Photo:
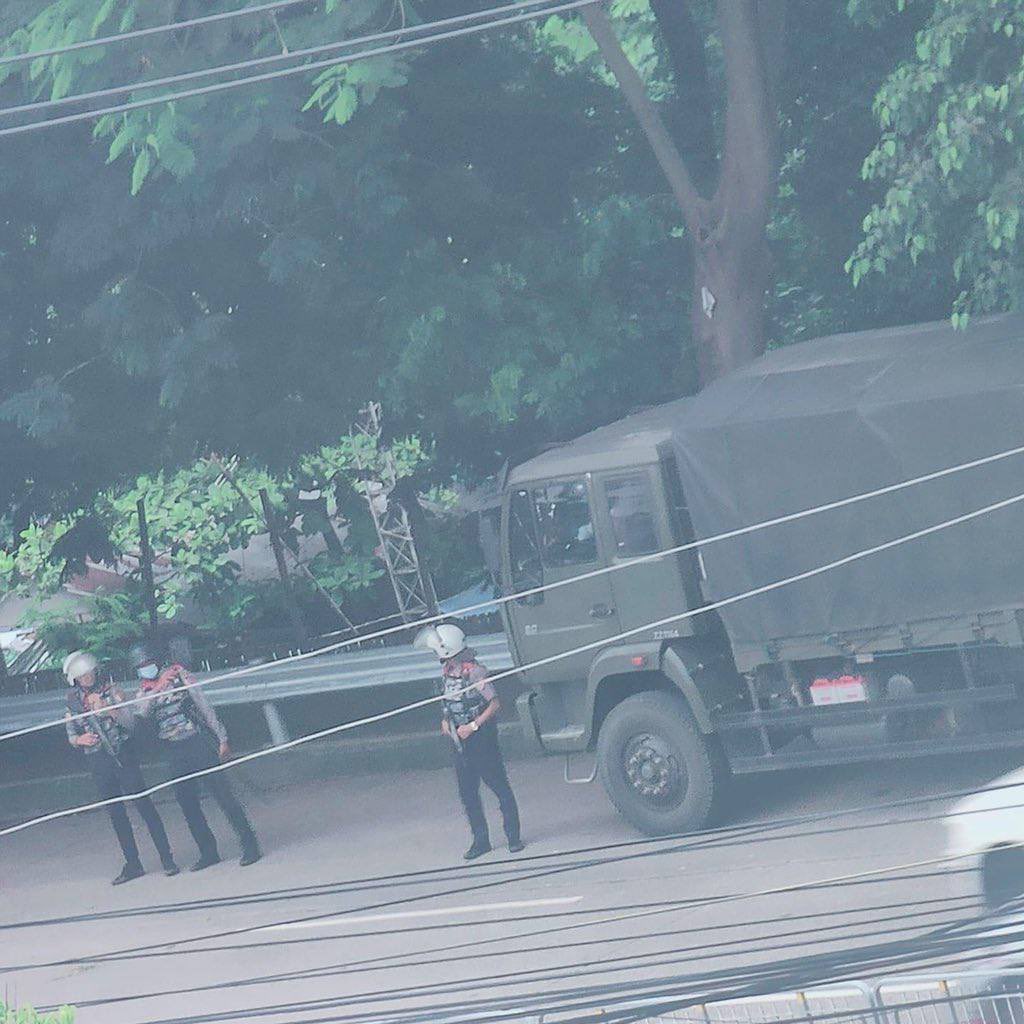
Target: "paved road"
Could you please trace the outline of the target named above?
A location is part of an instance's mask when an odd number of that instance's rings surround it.
[[[883,939],[904,939],[970,914],[976,906],[974,874],[956,865],[708,905],[687,902],[824,879],[930,858],[943,852],[940,821],[911,819],[936,815],[945,804],[853,814],[820,825],[778,828],[780,819],[815,811],[836,811],[978,785],[1013,766],[1009,758],[994,756],[740,779],[723,820],[737,829],[709,841],[623,847],[592,853],[573,852],[636,838],[611,810],[598,787],[564,787],[558,761],[524,761],[511,766],[530,845],[519,859],[497,852],[467,869],[459,861],[467,838],[448,771],[324,779],[269,789],[253,771],[242,788],[268,852],[262,863],[244,871],[229,861],[199,875],[150,876],[115,890],[107,882],[119,867],[108,823],[96,815],[51,824],[0,841],[0,989],[33,1004],[77,1003],[79,1024],[191,1021],[279,1024],[390,1019],[424,1008],[467,1008],[479,1000],[504,995],[521,1002],[576,987],[648,982],[831,952]],[[193,857],[174,805],[164,809],[183,862]],[[217,817],[225,854],[236,852]]]

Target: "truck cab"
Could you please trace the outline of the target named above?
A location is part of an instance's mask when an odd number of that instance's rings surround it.
[[[623,815],[644,831],[662,833],[700,825],[708,811],[719,758],[711,734],[709,671],[726,654],[713,613],[648,627],[644,625],[701,607],[701,558],[692,549],[666,557],[649,557],[692,541],[693,533],[669,442],[670,404],[632,416],[513,467],[505,479],[500,502],[500,576],[503,593],[524,595],[502,605],[505,626],[517,665],[532,666],[524,679],[530,690],[521,704],[526,724],[546,752],[563,754],[596,749],[599,775]]]

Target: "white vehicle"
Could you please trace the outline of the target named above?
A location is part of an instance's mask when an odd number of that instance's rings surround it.
[[[1024,768],[992,781],[982,790],[960,801],[952,807],[946,819],[948,840],[947,849],[951,855],[974,857],[980,872],[981,888],[988,907],[994,909],[1024,894]]]

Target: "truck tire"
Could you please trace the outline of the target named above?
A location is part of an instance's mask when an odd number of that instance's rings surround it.
[[[643,833],[656,836],[692,831],[704,825],[711,810],[718,774],[709,744],[700,733],[684,700],[677,695],[660,692],[646,692],[629,697],[612,709],[601,727],[597,742],[598,770],[607,794],[622,816]]]

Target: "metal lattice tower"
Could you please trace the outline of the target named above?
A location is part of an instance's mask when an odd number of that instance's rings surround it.
[[[380,449],[381,425],[381,405],[370,402],[360,413],[355,429],[357,434],[371,439],[378,454],[378,467],[372,467],[357,459],[357,466],[362,477],[362,488],[380,540],[380,552],[387,569],[402,618],[407,622],[437,613],[437,599],[430,576],[420,564],[407,511],[400,502],[391,497],[398,479],[393,457]]]

